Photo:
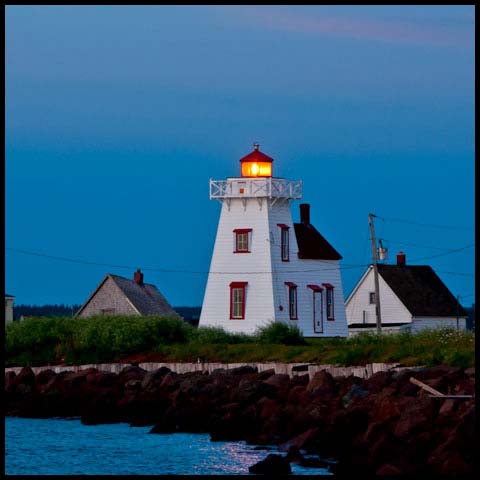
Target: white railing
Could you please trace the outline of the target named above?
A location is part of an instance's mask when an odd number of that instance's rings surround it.
[[[262,197],[271,198],[302,199],[302,180],[296,181],[274,178],[232,178],[225,180],[210,180],[210,199],[241,198],[257,198]]]

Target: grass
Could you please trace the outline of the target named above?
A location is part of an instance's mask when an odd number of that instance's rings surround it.
[[[204,361],[221,362],[297,362],[345,365],[362,365],[373,362],[398,363],[405,365],[422,365],[431,366],[441,364],[467,368],[475,365],[475,344],[474,333],[447,329],[437,330],[426,330],[419,333],[377,334],[363,334],[349,338],[303,338],[298,328],[276,323],[262,328],[253,335],[229,333],[219,328],[204,327],[196,328],[177,318],[159,317],[96,316],[87,319],[67,318],[28,318],[23,321],[8,324],[5,328],[5,366],[25,365],[102,363],[119,361],[132,355],[156,352],[159,361],[183,362],[196,362],[199,357]]]

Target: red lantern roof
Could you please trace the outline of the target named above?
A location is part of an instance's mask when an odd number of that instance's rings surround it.
[[[253,151],[242,158],[240,160],[241,163],[246,162],[269,162],[269,163],[273,162],[273,158],[272,158],[260,151],[259,150],[259,144],[255,142],[254,146],[254,150]]]

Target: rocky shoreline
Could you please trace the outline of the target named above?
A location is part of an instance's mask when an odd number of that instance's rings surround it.
[[[412,376],[446,395],[475,395],[475,369],[462,369],[442,366],[395,372],[379,372],[367,379],[355,377],[333,377],[326,371],[317,372],[310,380],[309,375],[288,376],[271,370],[260,372],[249,366],[226,370],[221,369],[208,373],[196,372],[177,374],[165,367],[148,372],[137,366],[128,366],[118,374],[99,371],[94,368],[73,372],[40,371],[37,375],[27,366],[17,374],[11,370],[5,374],[5,415],[40,418],[80,416],[85,425],[126,422],[133,426],[152,426],[151,433],[196,432],[209,433],[212,441],[227,440],[243,440],[260,446],[276,444],[284,456],[268,455],[263,463],[251,469],[252,473],[279,472],[288,473],[289,462],[298,462],[306,466],[324,466],[336,474],[439,474],[468,475],[474,472],[475,399],[432,398],[429,393],[409,381]],[[309,454],[317,455],[325,460],[310,458]]]

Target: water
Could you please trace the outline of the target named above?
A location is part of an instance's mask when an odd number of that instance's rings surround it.
[[[30,419],[11,417],[5,417],[5,438],[6,456],[5,473],[19,475],[27,474],[58,475],[86,474],[93,475],[120,475],[124,474],[145,475],[187,474],[196,475],[223,474],[248,474],[248,467],[265,458],[269,451],[258,450],[242,441],[232,442],[210,442],[208,434],[149,434],[150,427],[131,427],[126,423],[90,426],[82,425],[79,419]],[[329,473],[326,469],[306,468],[291,464],[293,475],[324,475]]]

